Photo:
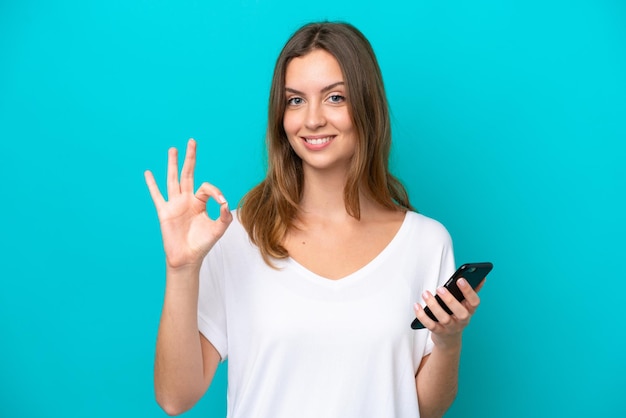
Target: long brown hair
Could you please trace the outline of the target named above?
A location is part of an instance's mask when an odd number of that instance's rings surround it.
[[[347,213],[360,220],[360,191],[384,207],[391,209],[412,210],[405,187],[387,170],[391,143],[391,131],[389,113],[381,72],[371,45],[361,32],[350,24],[325,22],[305,25],[293,34],[284,47],[277,60],[270,91],[267,135],[268,169],[265,180],[248,192],[239,204],[239,217],[252,242],[258,246],[265,262],[272,266],[271,258],[287,258],[289,253],[282,244],[287,233],[297,217],[303,189],[302,162],[290,146],[283,125],[283,119],[286,106],[285,87],[285,75],[287,66],[293,58],[304,56],[315,49],[324,49],[336,58],[344,76],[351,119],[356,132],[357,144],[344,189],[344,197]]]

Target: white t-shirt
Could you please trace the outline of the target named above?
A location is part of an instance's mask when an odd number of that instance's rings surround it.
[[[415,375],[422,358],[433,350],[429,330],[412,330],[409,325],[414,318],[413,303],[420,301],[423,290],[433,291],[447,280],[454,270],[453,250],[449,234],[440,223],[415,212],[408,212],[397,234],[383,251],[363,268],[339,280],[329,280],[309,271],[291,258],[274,261],[280,269],[273,269],[264,262],[257,247],[251,243],[235,212],[234,221],[203,262],[201,271],[198,322],[199,330],[216,348],[223,360],[228,359],[228,418],[320,418],[419,417],[415,381]]]

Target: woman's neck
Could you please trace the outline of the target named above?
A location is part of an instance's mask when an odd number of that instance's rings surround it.
[[[323,214],[334,217],[347,214],[344,199],[345,176],[330,176],[323,173],[314,172],[305,173],[303,194],[300,205],[303,215],[308,214]]]
[[[326,172],[316,172],[305,172],[303,196],[300,202],[301,213],[299,218],[306,223],[306,219],[318,219],[322,218],[328,221],[333,221],[344,222],[348,220],[356,220],[347,212],[345,201],[345,191],[346,175],[339,173],[336,175]],[[376,203],[362,193],[359,193],[359,201],[361,218],[367,217],[369,213],[381,209]]]

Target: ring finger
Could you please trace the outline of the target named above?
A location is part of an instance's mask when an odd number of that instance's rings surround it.
[[[170,148],[168,151],[168,160],[167,179],[167,183],[168,201],[173,196],[180,194],[180,187],[178,181],[178,153],[176,148]]]

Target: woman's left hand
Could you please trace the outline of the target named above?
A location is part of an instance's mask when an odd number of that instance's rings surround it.
[[[440,348],[447,349],[460,348],[462,332],[469,323],[472,316],[480,304],[480,299],[477,292],[483,286],[484,279],[474,291],[465,279],[459,279],[457,284],[466,299],[460,302],[444,287],[437,288],[437,294],[453,313],[449,315],[440,305],[435,297],[428,291],[424,292],[423,297],[425,302],[439,322],[432,320],[425,312],[422,306],[418,304],[415,305],[415,310],[416,316],[424,326],[432,332],[432,339],[434,344]]]

